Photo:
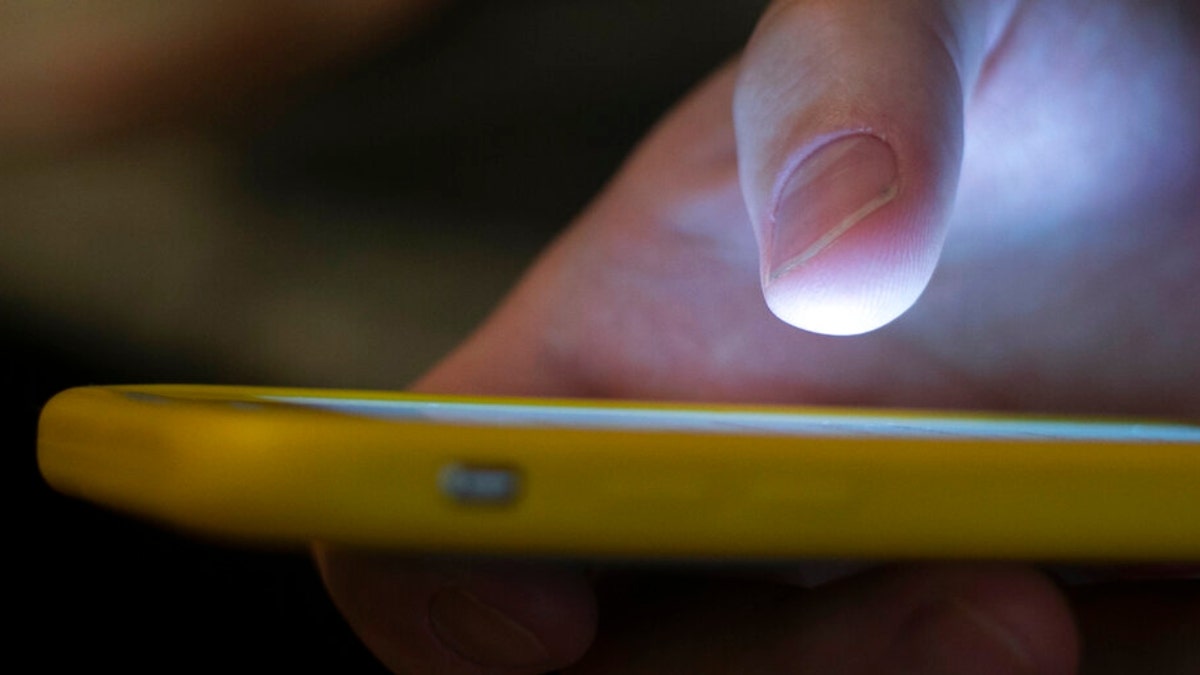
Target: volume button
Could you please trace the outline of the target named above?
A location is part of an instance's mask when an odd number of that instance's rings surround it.
[[[459,504],[475,506],[505,506],[514,503],[518,498],[522,489],[522,476],[520,471],[513,466],[466,463],[455,462],[444,466],[439,473],[438,480],[439,487],[444,496]]]

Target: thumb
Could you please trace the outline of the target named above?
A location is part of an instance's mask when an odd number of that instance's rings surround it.
[[[838,335],[858,334],[881,327],[909,309],[928,283],[941,250],[962,156],[964,91],[968,91],[1005,13],[1000,3],[921,0],[828,2],[820,0],[777,0],[762,19],[747,50],[734,99],[734,116],[743,191],[759,244],[763,292],[770,309],[784,321],[810,331]]]

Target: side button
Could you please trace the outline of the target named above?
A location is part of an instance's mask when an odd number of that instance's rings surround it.
[[[521,493],[521,474],[515,467],[507,466],[466,463],[457,462],[444,466],[439,473],[439,486],[442,493],[456,503],[471,506],[507,506],[515,502]]]

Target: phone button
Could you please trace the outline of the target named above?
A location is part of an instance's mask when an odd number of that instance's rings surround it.
[[[473,506],[503,506],[513,504],[520,495],[522,481],[520,471],[513,466],[475,464],[455,462],[444,466],[439,473],[439,486],[442,493],[456,503]]]

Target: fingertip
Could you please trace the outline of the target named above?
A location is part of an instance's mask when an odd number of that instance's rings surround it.
[[[916,303],[932,276],[945,241],[947,213],[957,173],[952,160],[916,151],[911,143],[901,143],[908,160],[901,162],[893,145],[875,134],[859,132],[836,137],[805,154],[776,190],[759,238],[764,297],[773,314],[791,325],[814,332],[832,335],[855,335],[878,329],[904,314]]]
[[[810,278],[782,278],[771,282],[763,288],[764,298],[769,309],[777,318],[794,327],[814,333],[833,336],[852,336],[864,334],[884,327],[900,316],[914,304],[918,294],[903,294],[900,298],[879,288],[862,290],[843,284],[821,286]],[[798,274],[792,277],[812,277]]]
[[[469,675],[499,671],[515,674],[542,673],[577,661],[591,644],[596,628],[595,604],[590,586],[582,574],[566,567],[512,563],[428,561],[319,549],[316,556],[325,583],[336,605],[368,648],[387,666],[397,672],[429,672]]]
[[[908,633],[925,663],[940,663],[945,673],[1035,673],[1041,675],[1067,675],[1077,672],[1080,650],[1078,632],[1067,599],[1044,575],[1027,568],[984,569],[964,573],[947,595],[925,612],[919,613],[909,625]]]
[[[800,643],[799,656],[819,665],[842,662],[849,656],[862,665],[844,672],[914,672],[958,675],[1072,675],[1077,672],[1080,658],[1080,637],[1066,597],[1043,573],[1021,565],[957,563],[908,566],[880,570],[831,583],[814,591],[815,625],[808,627],[817,643]],[[836,642],[839,632],[861,636],[852,643]],[[841,617],[839,622],[821,621],[830,614]]]
[[[791,326],[817,333],[839,336],[857,335],[881,328],[904,314],[917,302],[933,275],[942,247],[943,233],[941,229],[914,227],[903,221],[914,216],[896,218],[892,213],[878,213],[876,222],[865,222],[808,260],[774,271],[765,262],[762,288],[764,300],[774,315]]]

